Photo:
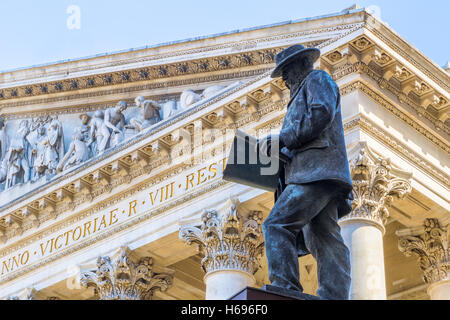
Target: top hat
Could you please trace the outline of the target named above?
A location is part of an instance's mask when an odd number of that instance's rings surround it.
[[[282,69],[289,63],[296,59],[308,56],[312,57],[314,63],[320,56],[320,50],[316,48],[306,48],[302,45],[296,44],[285,49],[276,55],[275,58],[276,66],[271,75],[272,78],[276,78],[282,76]]]

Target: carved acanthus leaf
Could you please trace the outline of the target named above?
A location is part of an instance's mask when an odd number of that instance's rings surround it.
[[[147,257],[141,258],[138,262],[134,262],[130,256],[129,249],[125,247],[120,249],[120,254],[113,262],[110,257],[99,257],[97,261],[97,270],[82,273],[81,278],[81,284],[86,287],[94,286],[101,300],[150,300],[155,290],[159,290],[163,291],[167,290],[173,281],[173,275],[162,273],[155,273],[153,270],[153,261],[151,257]]]
[[[204,250],[204,257],[202,261],[202,267],[206,273],[217,270],[228,270],[226,269],[241,270],[253,274],[258,270],[259,266],[258,257],[262,254],[263,248],[263,238],[261,229],[262,217],[262,213],[257,211],[249,213],[245,219],[239,212],[240,202],[236,199],[230,199],[219,212],[215,210],[205,210],[202,216],[202,224],[200,228],[189,226],[182,227],[180,231],[180,238],[184,240],[189,244],[196,243]]]
[[[399,250],[407,256],[416,255],[418,258],[419,265],[424,274],[423,278],[425,282],[429,284],[450,279],[450,264],[449,239],[448,226],[442,227],[438,219],[430,218],[425,220],[423,227],[420,231],[408,229],[397,231],[397,235],[399,235],[399,240],[398,244]]]
[[[352,203],[352,213],[344,219],[359,218],[365,218],[377,222],[383,226],[389,215],[388,209],[395,197],[402,199],[407,193],[411,192],[411,185],[407,178],[396,176],[393,171],[401,172],[398,170],[394,170],[389,159],[375,156],[368,148],[366,144],[362,144],[356,157],[350,166],[353,185],[353,193],[354,199]],[[404,172],[403,176],[409,175]]]

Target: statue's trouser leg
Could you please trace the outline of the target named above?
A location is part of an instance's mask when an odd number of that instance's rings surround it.
[[[303,233],[306,247],[316,260],[318,267],[318,277],[319,287],[317,291],[317,295],[324,299],[334,299],[345,300],[349,299],[349,293],[351,281],[350,272],[350,253],[344,242],[340,232],[340,227],[338,224],[338,212],[335,200],[331,200],[325,208],[303,228]]]
[[[336,189],[329,183],[320,181],[312,183],[299,185],[289,184],[277,200],[268,217],[263,224],[263,230],[269,270],[269,279],[272,285],[293,290],[303,291],[299,281],[299,276],[298,253],[296,245],[296,237],[305,225],[321,212],[336,195]]]

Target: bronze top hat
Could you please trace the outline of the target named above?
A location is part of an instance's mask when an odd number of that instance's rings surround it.
[[[297,44],[289,47],[278,53],[275,57],[276,66],[271,75],[272,78],[276,78],[281,76],[283,67],[294,60],[300,58],[304,56],[311,56],[314,63],[320,56],[320,50],[316,48],[305,48],[303,45]]]

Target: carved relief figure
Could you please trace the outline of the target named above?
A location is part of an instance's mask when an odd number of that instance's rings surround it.
[[[31,161],[30,161],[33,171],[31,179],[34,181],[40,178],[45,175],[47,167],[45,163],[45,151],[48,138],[45,135],[46,132],[45,127],[39,127],[37,130],[37,136],[36,140],[32,149]]]
[[[91,129],[91,127],[89,124],[91,117],[89,114],[85,113],[83,115],[82,113],[79,117],[82,123],[77,129],[75,130],[80,132],[85,143],[89,143],[91,139],[90,133]]]
[[[47,138],[45,142],[45,159],[44,161],[47,168],[46,174],[51,175],[56,174],[56,169],[60,160],[64,154],[64,141],[62,125],[58,119],[53,119],[48,129]]]
[[[191,105],[201,100],[202,98],[202,96],[196,93],[192,90],[191,89],[187,89],[182,92],[180,99],[181,108],[184,110],[185,109]]]
[[[80,126],[75,129],[75,131],[80,132],[80,133],[82,137],[82,141],[86,143],[87,146],[90,147],[93,145],[93,140],[91,134],[91,124],[90,126],[91,117],[88,113],[84,113],[79,116],[79,117],[81,121],[82,122]],[[89,154],[90,156],[94,154],[95,154],[95,150],[89,150]]]
[[[217,93],[221,91],[226,87],[218,85],[214,85],[205,89],[202,93],[202,99],[207,99],[212,97],[216,95],[217,95]]]
[[[72,141],[67,152],[58,165],[57,170],[58,173],[64,170],[66,170],[79,164],[89,159],[89,150],[87,144],[83,140],[83,136],[80,131],[75,131],[72,137]]]
[[[149,127],[158,122],[161,121],[160,113],[161,107],[159,104],[154,101],[150,100],[145,100],[145,98],[139,95],[135,100],[136,106],[143,108],[142,116],[143,120],[137,119],[135,118],[130,120],[130,124],[139,131]]]
[[[163,106],[163,118],[166,119],[170,118],[171,117],[180,112],[180,109],[177,108],[177,102],[173,100],[166,102]]]
[[[109,143],[110,141],[110,147],[113,147],[120,143],[123,139],[123,131],[125,124],[125,117],[122,112],[127,109],[127,103],[124,101],[120,101],[115,107],[107,109],[105,113],[105,117],[104,119],[105,125],[109,128],[110,132]]]
[[[9,141],[8,142],[8,137],[6,133],[6,127],[3,118],[0,117],[0,160],[1,162],[4,158],[8,149]]]
[[[6,190],[20,183],[27,183],[30,178],[30,167],[29,163],[31,147],[30,144],[26,138],[29,133],[29,123],[27,119],[20,122],[20,124],[16,136],[12,139],[11,144],[5,157],[2,168],[6,175],[5,190]]]
[[[103,152],[107,149],[110,135],[109,129],[106,125],[104,119],[104,114],[102,110],[97,110],[94,114],[94,116],[91,122],[90,133],[91,141],[90,146],[93,153],[95,155],[99,154]]]

